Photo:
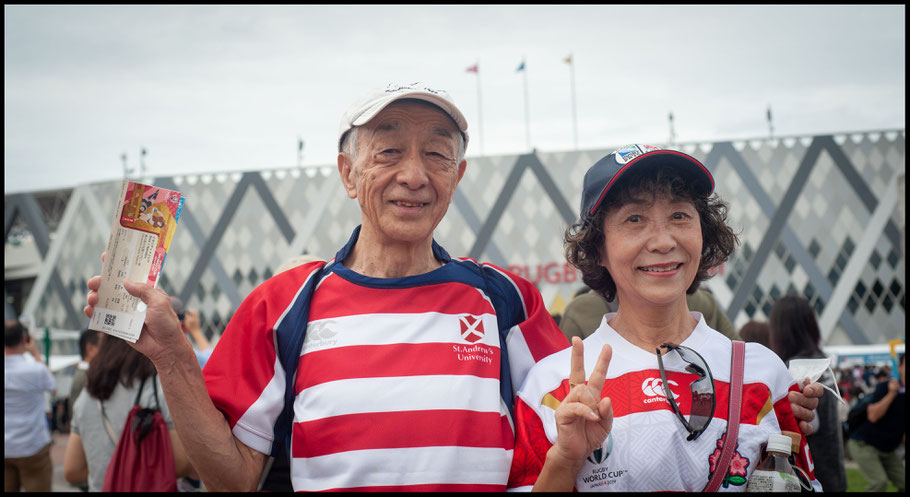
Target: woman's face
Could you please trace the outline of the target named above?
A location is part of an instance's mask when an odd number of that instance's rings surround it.
[[[685,292],[694,280],[699,267],[702,250],[702,236],[699,215],[693,203],[686,201],[675,201],[666,195],[658,195],[648,202],[633,202],[611,208],[606,214],[603,227],[605,243],[602,264],[610,273],[617,287],[617,295],[620,303],[634,304],[667,305],[685,297]]]

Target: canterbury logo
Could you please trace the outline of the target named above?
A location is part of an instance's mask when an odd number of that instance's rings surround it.
[[[329,327],[337,324],[333,321],[322,321],[311,324],[307,332],[304,342],[309,343],[317,341],[330,339],[334,337],[337,333]]]
[[[644,380],[641,387],[643,392],[646,396],[653,397],[659,396],[665,398],[665,394],[662,379],[660,378],[655,378],[651,377]],[[680,395],[673,392],[672,386],[679,386],[675,381],[667,380],[671,387],[670,390],[673,395],[675,401]]]
[[[474,343],[482,339],[484,335],[484,329],[482,320],[479,316],[464,315],[459,318],[460,324],[461,335],[463,339],[470,343]]]

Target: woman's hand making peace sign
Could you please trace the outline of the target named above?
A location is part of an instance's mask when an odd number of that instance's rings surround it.
[[[578,337],[572,337],[571,363],[569,379],[571,390],[556,410],[555,415],[557,430],[557,440],[548,452],[545,465],[533,490],[556,490],[571,491],[574,486],[575,477],[583,464],[586,457],[600,447],[612,429],[613,415],[611,401],[608,397],[600,399],[612,353],[611,345],[604,345],[587,383],[585,383],[584,351],[582,340]]]

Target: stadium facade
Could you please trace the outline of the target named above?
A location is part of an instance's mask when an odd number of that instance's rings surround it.
[[[824,345],[884,343],[905,337],[905,274],[904,239],[905,129],[855,133],[682,144],[676,147],[702,160],[715,177],[717,193],[730,204],[729,223],[740,233],[741,247],[707,284],[737,328],[750,319],[766,320],[773,300],[784,294],[801,294],[811,300],[822,324]],[[291,256],[306,253],[330,259],[361,221],[357,203],[346,197],[334,166],[142,178],[136,180],[183,192],[187,200],[158,285],[199,310],[207,333],[218,336],[243,298]],[[558,313],[582,284],[576,272],[564,262],[562,239],[565,227],[577,217],[583,174],[591,164],[617,147],[602,149],[472,157],[447,215],[438,228],[435,237],[451,254],[491,262],[525,277],[536,283],[552,313]],[[74,331],[84,327],[85,280],[100,272],[99,254],[105,249],[121,180],[115,180],[48,192],[17,193],[5,195],[5,316],[28,315],[36,327]]]

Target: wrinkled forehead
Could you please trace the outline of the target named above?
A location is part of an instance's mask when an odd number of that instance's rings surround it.
[[[432,103],[416,99],[403,99],[390,104],[362,127],[369,128],[379,132],[395,132],[403,130],[409,124],[420,122],[431,133],[438,136],[449,138],[455,138],[458,131],[457,124],[448,113]]]

